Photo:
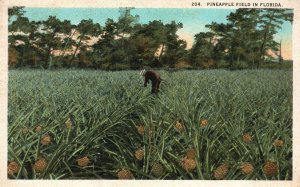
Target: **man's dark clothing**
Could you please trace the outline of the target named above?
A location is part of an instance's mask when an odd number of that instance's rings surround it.
[[[146,71],[144,77],[145,75],[145,80],[144,84],[145,88],[149,82],[150,79],[152,84],[152,89],[151,93],[158,93],[159,89],[159,84],[160,86],[161,80],[160,76],[157,72],[151,71]]]

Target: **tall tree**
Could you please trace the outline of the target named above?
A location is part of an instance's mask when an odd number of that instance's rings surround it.
[[[187,44],[185,40],[179,39],[177,32],[179,29],[183,28],[183,24],[181,23],[177,23],[174,21],[173,21],[170,23],[165,25],[165,39],[161,53],[161,55],[164,49],[165,53],[162,60],[171,67],[174,67],[175,63],[184,58],[184,54],[186,54],[186,51],[185,51]]]
[[[61,33],[63,33],[64,27],[61,21],[55,16],[49,16],[47,20],[43,21],[37,23],[39,28],[38,27],[38,31],[33,34],[34,41],[33,41],[36,46],[43,51],[45,64],[44,63],[44,67],[50,69],[53,64],[53,57],[51,54],[53,50],[57,50],[61,48],[61,45],[62,37]]]
[[[205,67],[205,63],[206,63],[212,60],[214,55],[214,47],[213,40],[214,34],[210,32],[201,32],[195,35],[195,41],[192,48],[191,47],[190,61],[193,65],[202,67],[203,68]]]
[[[94,22],[90,19],[88,20],[83,20],[78,24],[76,29],[77,29],[80,34],[78,37],[78,41],[75,48],[74,52],[70,61],[70,63],[72,63],[76,55],[78,50],[82,43],[82,41],[91,39],[90,36],[99,36],[101,33],[101,28],[99,23],[92,23]]]
[[[59,56],[56,60],[56,64],[61,64],[59,65],[67,66],[66,61],[66,59],[64,59],[65,54],[68,49],[72,49],[72,46],[76,45],[76,43],[74,39],[73,41],[73,36],[75,35],[77,31],[76,30],[76,26],[71,24],[71,23],[69,20],[65,20],[59,23],[62,25],[61,33],[63,36],[61,41],[61,45],[59,51]],[[61,61],[63,62],[58,62]]]
[[[9,7],[8,10],[8,20],[9,22],[13,21],[11,20],[14,16],[17,20],[17,18],[22,17],[23,17],[23,16],[25,12],[23,9],[24,9],[24,6],[12,6],[14,7]]]
[[[258,16],[259,12],[255,9],[237,9],[236,12],[230,13],[227,17],[228,23],[224,24],[224,23],[219,24],[214,22],[206,26],[215,34],[218,39],[217,43],[225,47],[228,55],[227,56],[231,69],[235,66],[234,62],[237,62],[239,64],[240,60],[245,60],[246,58],[247,51],[249,51],[249,42],[256,42],[256,38],[253,37],[258,35],[256,28]]]
[[[32,50],[31,41],[31,35],[36,31],[37,27],[34,23],[29,21],[27,17],[18,16],[13,22],[12,20],[8,26],[8,28],[9,34],[8,39],[10,51],[12,51],[16,50],[18,55],[19,56],[15,58],[18,59],[15,64],[17,66],[25,66],[27,62],[29,59],[27,58],[32,58],[34,57],[29,57],[34,54],[34,50]]]
[[[117,32],[117,22],[116,22],[112,19],[107,19],[107,20],[104,27],[103,28],[103,32],[100,36],[100,38],[97,43],[96,42],[93,46],[93,57],[95,64],[95,66],[99,68],[101,65],[106,64],[110,64],[111,62],[111,55],[115,50],[116,46],[115,43],[118,42],[114,39],[117,37],[118,30]]]
[[[140,24],[135,25],[134,32],[134,33],[130,39],[135,47],[136,47],[135,57],[134,58],[136,63],[142,63],[146,65],[154,66],[158,66],[161,64],[153,64],[153,60],[155,57],[157,51],[166,41],[166,33],[165,26],[161,21],[153,20],[155,21],[151,21],[147,24],[140,25]],[[161,52],[160,55],[161,56],[163,52]]]
[[[261,39],[259,51],[260,59],[257,64],[257,68],[259,68],[260,64],[264,59],[264,55],[266,54],[267,49],[273,49],[277,50],[278,46],[278,42],[274,41],[274,36],[277,32],[278,29],[281,29],[281,26],[284,20],[292,21],[292,17],[293,15],[289,9],[262,9],[260,13],[258,24],[259,28],[259,35]]]
[[[117,27],[119,36],[123,38],[127,33],[127,35],[131,34],[131,33],[133,29],[134,24],[138,23],[139,17],[138,15],[133,16],[131,13],[131,10],[135,9],[132,7],[124,7],[126,8],[121,8],[119,9],[120,15],[118,21]]]
[[[267,55],[267,50],[272,49],[276,50],[278,43],[274,40],[274,36],[277,32],[277,31],[281,26],[284,20],[292,21],[292,14],[290,10],[284,9],[237,9],[235,12],[231,13],[227,16],[228,23],[224,24],[224,23],[219,24],[214,22],[207,26],[216,36],[218,39],[218,43],[225,44],[228,55],[228,59],[232,68],[234,66],[234,62],[238,62],[242,60],[247,61],[252,65],[255,63],[257,68],[259,68],[260,64],[263,60],[265,55]],[[251,58],[248,58],[250,54]]]
[[[130,63],[130,59],[128,55],[126,55],[128,52],[128,46],[127,44],[129,43],[128,38],[132,35],[133,27],[139,20],[139,16],[137,15],[133,16],[131,13],[131,10],[135,9],[132,7],[124,7],[126,8],[121,8],[119,9],[120,15],[118,21],[117,27],[118,33],[119,38],[120,36],[120,43],[121,47],[119,50],[121,51],[118,51],[119,55],[124,56],[123,61],[126,63]]]

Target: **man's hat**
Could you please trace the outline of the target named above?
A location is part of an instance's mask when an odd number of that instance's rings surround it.
[[[143,76],[145,75],[145,69],[143,69],[142,71],[141,69],[140,75]]]

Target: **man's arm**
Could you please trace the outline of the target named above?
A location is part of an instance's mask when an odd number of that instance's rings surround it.
[[[147,76],[145,76],[144,88],[145,87],[146,87],[149,81],[149,77]]]

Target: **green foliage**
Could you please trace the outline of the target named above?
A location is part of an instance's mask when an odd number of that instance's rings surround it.
[[[214,171],[220,164],[225,163],[230,167],[225,179],[236,180],[292,180],[292,71],[274,70],[253,70],[233,71],[217,70],[195,71],[182,71],[172,72],[160,71],[163,81],[158,95],[151,95],[149,88],[145,89],[138,71],[107,72],[101,71],[65,70],[54,71],[13,70],[9,72],[8,115],[8,160],[17,162],[21,168],[15,175],[8,177],[19,179],[116,179],[118,170],[127,169],[131,171],[136,179],[202,179],[209,180],[214,179]],[[181,165],[186,149],[194,148],[196,155],[196,169],[190,172],[186,172]],[[263,165],[266,160],[274,160],[278,165],[278,174],[274,176],[266,176],[263,172]],[[46,159],[48,165],[42,173],[36,173],[33,166],[36,160],[42,158]],[[254,172],[249,175],[243,175],[239,167],[245,162],[250,162],[254,167]],[[77,160],[85,156],[89,157],[90,163],[86,166],[78,166]],[[135,158],[135,151],[142,148],[145,154],[141,162]],[[47,145],[41,145],[42,137],[47,134],[51,137],[51,143]],[[249,143],[242,142],[242,135],[249,132],[253,140]],[[154,164],[160,164],[164,170],[158,172],[152,172]],[[272,144],[276,139],[283,140],[283,146],[277,148]],[[177,121],[183,125],[183,131],[178,130],[174,127]],[[205,118],[209,123],[203,126],[198,123]],[[138,126],[144,126],[144,134],[136,130]],[[35,126],[42,126],[42,131],[35,133]],[[27,133],[22,132],[23,127],[29,129]],[[67,119],[71,129],[66,125]]]
[[[258,68],[265,61],[265,57],[269,55],[267,51],[272,50],[279,53],[278,57],[282,60],[280,44],[273,38],[284,21],[292,22],[293,11],[289,9],[238,9],[227,16],[227,23],[213,23],[206,25],[208,32],[200,32],[194,36],[195,40],[192,49],[187,49],[187,42],[179,38],[178,31],[184,27],[182,23],[173,21],[166,23],[156,20],[143,24],[139,23],[139,15],[132,15],[131,10],[135,8],[120,8],[120,17],[115,21],[109,17],[104,26],[90,19],[83,19],[76,25],[72,25],[69,20],[60,20],[54,16],[49,16],[47,20],[31,21],[24,15],[23,7],[11,7],[9,11],[9,46],[10,60],[10,67],[42,67],[46,69],[64,67],[94,68],[111,69],[116,66],[131,69],[138,69],[146,66],[155,68],[162,67],[174,68],[179,63],[184,61],[194,68],[209,69],[224,67],[220,62],[227,61],[229,69]]]
[[[192,49],[191,50],[190,60],[192,64],[193,64],[200,67],[204,67],[204,63],[210,60],[213,60],[213,56],[215,56],[214,51],[214,46],[212,42],[214,36],[213,34],[208,32],[206,33],[201,32],[195,35],[195,43]]]
[[[275,63],[269,62],[263,63],[261,64],[261,68],[276,69],[293,69],[293,61],[285,61],[282,63]]]
[[[234,62],[237,61],[239,65],[241,61],[248,61],[249,64],[254,64],[258,69],[265,58],[263,57],[269,54],[267,52],[270,48],[274,51],[278,51],[279,44],[274,40],[274,36],[281,27],[284,20],[292,19],[292,14],[291,10],[287,9],[237,9],[235,13],[230,13],[227,17],[228,23],[216,23],[214,22],[206,26],[212,31],[207,33],[209,34],[212,32],[217,41],[216,47],[218,54],[217,56],[223,55],[230,64],[230,68],[236,68]],[[197,48],[198,45],[201,45],[201,40],[196,40],[196,43],[193,48]],[[214,54],[209,56],[213,59]],[[207,56],[200,54],[203,58]],[[218,44],[221,48],[217,48]]]
[[[23,16],[24,12],[23,8],[25,7],[22,6],[16,6],[8,8],[8,21],[10,22],[13,17],[18,17],[16,18]]]
[[[249,62],[243,61],[236,61],[232,63],[231,68],[232,70],[239,69],[245,69],[249,66],[248,63]]]

